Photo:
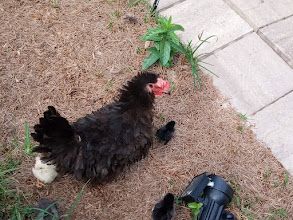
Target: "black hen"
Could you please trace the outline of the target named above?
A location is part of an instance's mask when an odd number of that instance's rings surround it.
[[[82,118],[71,124],[56,111],[54,107],[49,106],[43,117],[38,124],[34,126],[35,132],[31,136],[41,144],[33,150],[42,154],[42,160],[56,165],[58,171],[71,173],[78,179],[92,179],[99,183],[107,181],[129,164],[133,163],[145,157],[152,143],[153,115],[152,111],[155,97],[163,94],[170,88],[169,83],[159,78],[157,74],[146,72],[137,75],[123,87],[118,98],[112,103]]]
[[[170,193],[167,193],[162,200],[157,203],[154,208],[152,212],[152,219],[155,220],[169,220],[173,219],[175,215],[174,200],[174,195]]]
[[[175,123],[175,121],[171,121],[166,124],[166,125],[161,128],[157,130],[156,135],[159,139],[160,141],[164,141],[165,146],[169,141],[170,141],[174,134],[175,128],[174,129]]]

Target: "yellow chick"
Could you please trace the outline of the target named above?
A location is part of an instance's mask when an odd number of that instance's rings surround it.
[[[57,174],[55,165],[49,164],[47,164],[41,161],[40,156],[37,156],[36,159],[35,165],[32,169],[33,175],[39,180],[44,183],[49,183],[53,182],[53,180],[57,177],[58,173]]]

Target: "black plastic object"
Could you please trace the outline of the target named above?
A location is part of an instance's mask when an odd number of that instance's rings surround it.
[[[227,204],[232,201],[233,194],[233,190],[226,181],[222,178],[218,176],[213,174],[203,173],[193,178],[191,182],[184,191],[181,196],[182,201],[186,203],[195,202],[201,202],[203,205],[197,218],[199,220],[236,220],[233,214],[223,209],[227,206]]]
[[[159,0],[155,0],[153,4],[152,11],[151,9],[152,14],[157,8],[159,3]]]

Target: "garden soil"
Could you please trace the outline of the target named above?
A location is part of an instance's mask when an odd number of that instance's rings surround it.
[[[28,122],[31,129],[48,105],[53,105],[67,118],[72,121],[110,102],[117,94],[117,90],[128,80],[140,71],[142,61],[147,55],[140,37],[150,27],[154,24],[147,11],[147,7],[142,4],[131,7],[126,0],[52,0],[0,0],[0,17],[1,21],[0,32],[0,128],[2,148],[2,155],[13,145],[18,145],[21,149],[24,138],[24,123]],[[123,219],[127,220],[150,219],[152,207],[165,193],[170,192],[179,195],[194,176],[207,171],[223,176],[232,186],[235,191],[235,195],[229,209],[235,213],[239,219],[280,219],[281,214],[288,214],[284,219],[290,219],[293,214],[293,186],[291,176],[288,181],[286,171],[267,148],[257,140],[251,129],[254,120],[243,121],[237,112],[230,107],[226,99],[222,97],[213,85],[211,77],[207,75],[202,75],[202,90],[194,90],[190,67],[182,57],[177,57],[175,67],[168,69],[154,66],[153,70],[173,82],[173,93],[156,100],[154,125],[157,128],[170,120],[176,120],[176,135],[166,146],[155,141],[148,157],[131,166],[112,182],[102,186],[87,186],[84,194],[74,214],[74,219],[100,219],[107,220]],[[36,180],[30,171],[35,162],[33,157],[25,156],[22,150],[16,149],[14,155],[22,160],[21,167],[13,176],[18,190],[25,193],[26,203],[34,204],[42,197],[58,200],[60,211],[64,213],[69,207],[84,184],[73,179],[70,175],[60,176],[51,184],[39,189],[35,186]],[[177,219],[191,219],[189,210],[181,206],[177,206]]]

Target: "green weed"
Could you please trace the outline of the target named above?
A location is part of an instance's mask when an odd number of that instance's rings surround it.
[[[181,197],[175,196],[175,204],[178,205],[182,205],[183,202]]]
[[[288,186],[289,182],[289,175],[287,171],[285,171],[284,176],[283,186],[286,187]]]
[[[165,114],[159,113],[159,120],[161,121],[165,121],[166,117],[163,115]]]
[[[26,218],[24,217],[30,215],[29,207],[25,205],[24,204],[24,198],[21,192],[20,192],[15,189],[11,188],[11,184],[13,181],[10,177],[18,168],[20,161],[7,157],[5,160],[0,162],[0,219],[9,218],[9,219],[18,220],[22,220]]]
[[[86,187],[87,185],[90,181],[90,178],[83,186],[82,188],[77,195],[74,201],[70,207],[66,212],[64,217],[66,217],[63,219],[67,220],[70,220],[72,217],[72,215],[74,211],[80,202],[83,195]]]
[[[241,133],[243,133],[244,129],[244,127],[242,126],[237,126],[237,130]]]
[[[238,115],[241,120],[246,122],[248,120],[248,116],[245,114],[239,113]]]
[[[176,86],[175,82],[171,79],[170,81],[169,79],[171,87],[170,92],[173,93],[176,88]]]
[[[190,208],[192,213],[193,218],[191,219],[196,220],[197,220],[197,217],[200,212],[201,208],[203,205],[202,203],[194,202],[190,203],[187,204],[188,208]]]
[[[136,50],[137,55],[138,54],[142,54],[143,53],[143,49],[141,47],[137,47]]]
[[[157,27],[148,29],[146,34],[142,36],[142,41],[153,41],[155,45],[147,50],[151,52],[149,55],[143,62],[142,69],[145,70],[151,66],[158,61],[159,61],[162,66],[169,67],[173,64],[173,57],[180,47],[180,41],[178,37],[175,33],[175,31],[182,31],[185,29],[181,25],[173,24],[171,17],[169,19],[163,18],[158,18],[157,23]]]
[[[112,79],[110,79],[110,81],[109,79],[105,85],[105,91],[110,91],[112,88],[114,84],[114,80]]]
[[[128,6],[131,7],[138,6],[136,5],[143,4],[147,4],[149,3],[145,0],[129,0],[128,2]]]
[[[215,75],[214,73],[201,64],[204,63],[201,59],[203,54],[197,55],[198,49],[205,43],[209,42],[209,39],[216,36],[210,36],[206,38],[203,38],[203,32],[198,37],[198,42],[193,45],[193,41],[189,41],[188,44],[183,44],[175,32],[178,31],[184,31],[184,29],[181,25],[172,23],[172,19],[170,16],[168,19],[163,17],[157,17],[157,27],[148,29],[146,34],[141,37],[142,41],[150,41],[154,42],[154,46],[148,49],[149,53],[150,52],[148,57],[143,60],[142,69],[145,70],[149,68],[153,65],[158,62],[165,67],[171,67],[173,64],[173,59],[174,55],[178,53],[183,54],[191,66],[192,75],[194,80],[194,87],[201,87],[201,80],[199,72],[199,67],[204,69]]]
[[[288,215],[287,211],[283,208],[277,208],[279,209],[275,209],[270,212],[270,217],[269,215],[268,220],[286,219],[287,219]]]
[[[241,210],[243,214],[247,217],[247,220],[254,220],[255,218],[253,212],[248,208],[242,208]]]
[[[189,41],[187,45],[183,45],[185,44],[181,43],[181,51],[179,50],[186,58],[190,64],[191,66],[195,89],[198,85],[199,89],[201,86],[201,80],[199,72],[199,67],[200,67],[215,75],[214,73],[204,66],[203,67],[202,63],[209,64],[204,62],[201,59],[202,54],[197,55],[198,50],[204,43],[208,43],[211,38],[216,37],[213,35],[206,38],[203,38],[203,31],[202,33],[198,35],[198,41],[193,47],[193,41]]]
[[[115,10],[111,15],[113,16],[111,17],[114,17],[118,19],[121,17],[121,12],[119,10]]]
[[[32,148],[33,148],[31,143],[30,134],[29,124],[26,121],[24,125],[25,129],[25,133],[24,146],[24,150],[27,155],[32,155]]]
[[[51,0],[51,1],[53,8],[59,8],[60,7],[59,2],[59,0]]]
[[[263,175],[263,178],[266,179],[267,179],[271,176],[272,172],[270,169],[266,169]]]
[[[107,27],[108,29],[113,30],[113,26],[114,22],[112,20],[108,23]]]

